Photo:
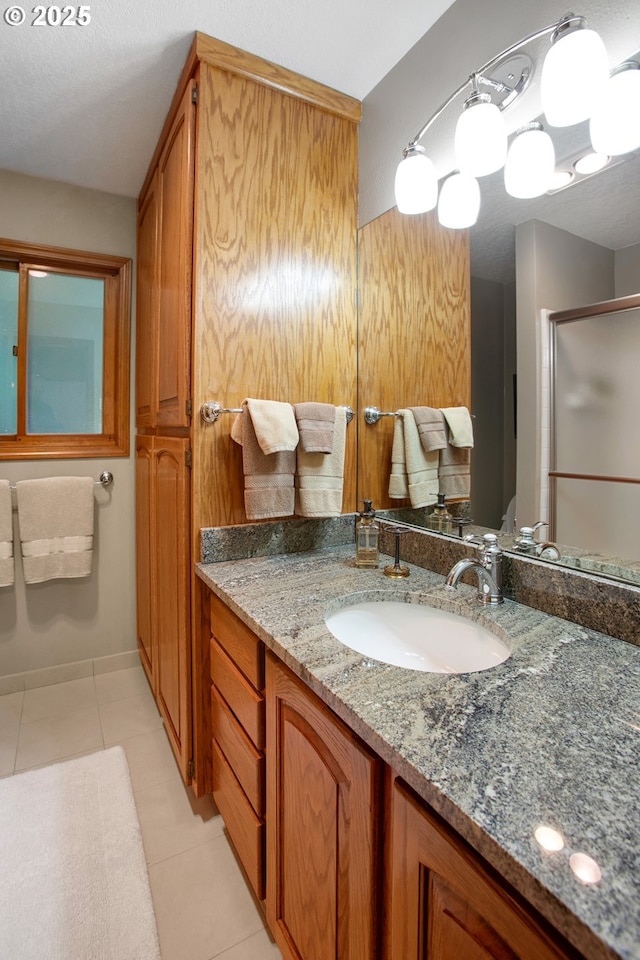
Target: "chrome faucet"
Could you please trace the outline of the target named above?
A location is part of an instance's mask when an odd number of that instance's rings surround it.
[[[560,559],[560,552],[556,545],[548,541],[541,543],[535,540],[535,532],[541,527],[548,525],[546,521],[539,521],[531,527],[524,527],[520,528],[520,536],[514,540],[514,546],[517,551],[526,555],[540,557],[544,554],[548,560],[556,560]]]
[[[472,569],[478,578],[478,601],[484,604],[497,604],[503,602],[502,583],[502,560],[503,554],[497,542],[497,536],[493,534],[485,534],[478,545],[479,557],[475,558],[467,557],[460,560],[453,566],[446,579],[446,587],[452,590],[456,587],[462,575]],[[476,538],[468,537],[467,542],[473,542]]]

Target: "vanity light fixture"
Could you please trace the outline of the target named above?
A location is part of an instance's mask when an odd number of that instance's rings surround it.
[[[395,181],[396,201],[399,212],[418,215],[436,207],[438,187],[436,171],[420,142],[435,122],[469,88],[455,131],[455,160],[458,171],[442,183],[438,214],[442,225],[460,228],[474,225],[479,209],[478,184],[472,187],[468,178],[482,177],[505,167],[505,188],[512,196],[526,200],[560,188],[553,182],[554,150],[550,135],[535,121],[519,128],[507,152],[507,135],[503,114],[526,90],[535,67],[523,49],[549,34],[552,40],[541,67],[540,94],[547,124],[555,127],[573,125],[593,116],[592,134],[598,142],[612,144],[605,149],[594,146],[596,151],[615,156],[615,149],[625,152],[640,147],[640,113],[636,107],[640,96],[640,63],[631,60],[610,73],[606,50],[599,35],[587,27],[585,17],[570,14],[511,45],[474,72],[444,101],[407,145],[397,169]],[[613,121],[617,139],[606,129],[605,118]],[[620,126],[630,131],[625,138]],[[565,187],[570,181],[565,173]]]
[[[590,120],[590,138],[595,151],[615,157],[640,148],[640,111],[638,107],[640,100],[640,63],[633,61],[625,61],[612,71]]]
[[[574,164],[574,168],[577,173],[584,176],[598,172],[608,165],[611,159],[608,155],[596,152],[588,152],[576,160]]]

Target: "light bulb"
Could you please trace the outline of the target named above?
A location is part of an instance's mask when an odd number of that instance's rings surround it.
[[[594,149],[597,153],[613,156],[622,155],[640,148],[640,112],[637,107],[640,100],[640,64],[634,61],[627,61],[613,71],[593,112],[590,123],[590,137]]]
[[[581,26],[574,28],[569,24],[561,27],[556,31],[542,67],[540,94],[547,122],[552,126],[563,127],[581,122],[589,118],[609,77],[608,57],[602,40],[596,32],[586,28],[582,19]]]
[[[549,189],[555,166],[555,152],[551,138],[542,128],[541,124],[534,122],[519,130],[509,149],[504,171],[505,190],[512,196],[519,199],[527,199],[540,196]]]
[[[498,170],[504,165],[507,149],[507,136],[503,118],[498,107],[492,103],[489,94],[473,94],[465,103],[464,109],[458,120],[455,133],[455,146],[456,164],[461,173],[465,173],[473,177],[485,176]]]
[[[476,223],[479,212],[481,199],[479,186],[477,180],[468,174],[460,172],[451,175],[443,182],[438,203],[438,219],[443,226],[453,229],[464,229],[472,226]]]
[[[424,148],[413,144],[404,151],[404,155],[397,168],[395,179],[395,192],[396,204],[399,212],[405,214],[417,214],[426,212],[433,209],[437,204],[438,186],[436,171],[432,162],[424,153]]]
[[[592,174],[600,171],[609,163],[610,157],[602,154],[590,152],[581,157],[575,161],[574,166],[575,171],[583,176]]]

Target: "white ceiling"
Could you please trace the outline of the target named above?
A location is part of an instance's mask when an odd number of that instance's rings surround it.
[[[32,26],[33,14],[28,12],[24,24],[12,26],[0,21],[0,168],[67,182],[127,196],[137,196],[196,29],[362,100],[451,4],[452,0],[301,0],[103,0],[89,5],[91,22],[84,26]],[[34,6],[20,3],[29,12]]]

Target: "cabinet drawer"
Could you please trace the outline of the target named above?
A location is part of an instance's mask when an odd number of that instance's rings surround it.
[[[233,713],[258,750],[263,749],[265,740],[265,720],[264,699],[248,681],[244,675],[230,659],[216,640],[211,638],[211,678]]]
[[[258,899],[263,900],[265,896],[264,867],[264,823],[258,818],[244,794],[230,767],[215,741],[212,742],[213,770],[213,797],[250,883]]]
[[[211,622],[211,631],[222,647],[254,686],[259,690],[264,690],[264,644],[217,596],[211,594],[210,608]]]
[[[264,754],[257,750],[233,715],[216,687],[212,685],[212,723],[213,735],[227,760],[258,817],[264,816]]]

